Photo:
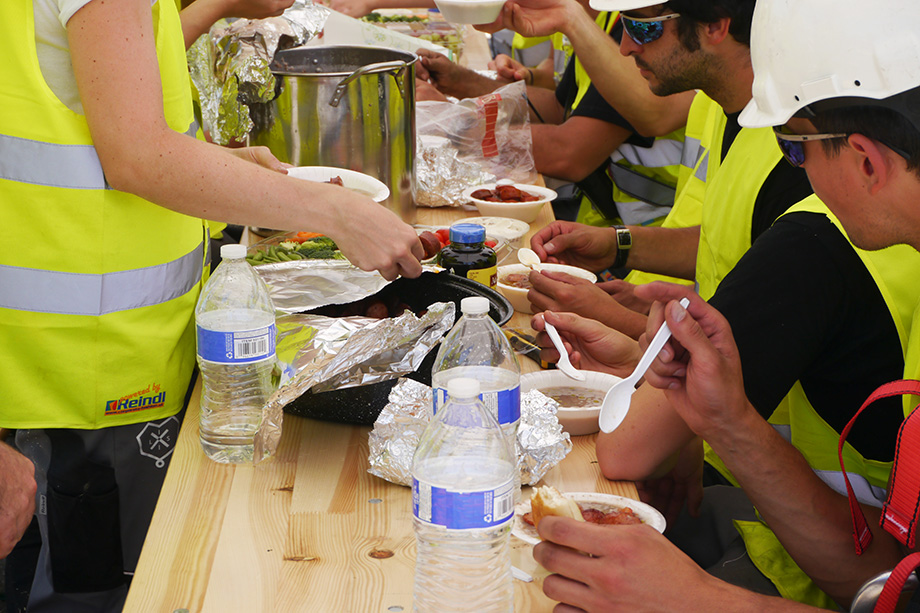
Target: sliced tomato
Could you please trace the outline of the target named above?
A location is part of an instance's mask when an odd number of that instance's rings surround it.
[[[497,241],[495,240],[486,240],[484,244],[488,247],[494,249],[497,245]]]
[[[441,243],[442,247],[446,246],[450,243],[449,236],[449,228],[441,228],[437,230],[436,229],[435,233],[438,237]]]

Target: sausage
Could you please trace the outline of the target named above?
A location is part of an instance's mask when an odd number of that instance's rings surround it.
[[[441,243],[438,236],[428,231],[424,231],[418,236],[423,246],[425,254],[423,258],[428,259],[437,255],[441,248]]]

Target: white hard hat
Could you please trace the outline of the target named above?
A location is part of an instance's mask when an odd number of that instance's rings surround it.
[[[920,87],[920,2],[916,0],[876,0],[872,2],[856,2],[852,0],[759,0],[754,11],[751,35],[751,55],[754,74],[753,98],[740,115],[739,123],[747,128],[782,125],[797,113],[807,116],[825,108],[864,105],[886,106],[900,112],[920,127],[920,99],[909,103],[908,99],[920,95],[920,90],[905,94]]]
[[[599,11],[625,11],[639,9],[663,4],[668,0],[657,0],[653,1],[647,0],[589,0],[589,4],[592,9]]]

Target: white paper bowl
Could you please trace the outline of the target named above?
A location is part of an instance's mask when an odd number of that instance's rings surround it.
[[[470,195],[478,189],[495,189],[496,183],[488,183],[467,188],[462,193],[463,198],[473,203],[483,216],[509,217],[529,223],[533,222],[537,217],[545,204],[555,199],[557,195],[555,191],[544,187],[524,184],[513,184],[519,189],[534,195],[540,196],[540,200],[519,203],[511,202],[490,202],[474,198]]]
[[[390,194],[389,188],[382,182],[375,178],[360,172],[341,168],[318,166],[304,166],[300,167],[288,168],[288,175],[293,177],[316,182],[326,182],[335,177],[341,177],[344,187],[368,196],[377,202],[381,202],[387,199]]]
[[[574,500],[583,507],[600,509],[607,513],[614,509],[628,507],[645,523],[663,533],[666,527],[666,521],[663,515],[653,507],[642,502],[621,496],[591,492],[571,492],[562,494]],[[531,511],[531,503],[529,499],[516,504],[512,527],[512,535],[529,544],[533,545],[542,542],[535,527],[525,522],[521,516]],[[617,525],[605,526],[612,530],[618,529]]]
[[[506,0],[435,0],[436,5],[446,21],[459,24],[487,24],[496,21]]]
[[[455,223],[472,223],[481,225],[486,228],[487,235],[505,239],[511,248],[515,250],[514,261],[516,261],[516,250],[523,246],[523,241],[524,237],[530,230],[530,224],[521,220],[507,217],[480,217],[464,218]]]
[[[529,290],[505,284],[502,280],[505,275],[513,273],[529,273],[530,269],[522,264],[510,264],[498,267],[498,289],[512,305],[516,311],[527,314],[534,313],[527,297]],[[540,265],[544,270],[569,274],[596,283],[596,275],[589,271],[572,266],[552,263],[544,263]]]
[[[571,387],[597,390],[605,394],[621,378],[611,374],[591,371],[581,371],[587,376],[585,381],[574,380],[558,370],[546,370],[526,374],[521,377],[521,392],[525,393],[534,389],[539,390],[556,387]],[[558,419],[564,430],[573,436],[592,434],[599,431],[599,425],[598,420],[601,406],[582,408],[560,406],[557,412]]]

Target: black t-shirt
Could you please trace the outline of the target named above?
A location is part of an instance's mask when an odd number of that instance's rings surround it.
[[[562,77],[555,91],[556,97],[560,104],[566,111],[566,117],[574,116],[587,117],[599,120],[622,127],[631,132],[625,143],[643,147],[652,147],[655,139],[638,135],[628,121],[606,101],[592,83],[574,110],[568,109],[577,96],[578,88],[575,76],[575,56],[573,55],[568,62]],[[611,35],[615,40],[619,39],[618,33],[622,31],[622,25],[618,22],[611,31]]]
[[[720,284],[710,302],[728,319],[740,352],[747,396],[764,418],[769,416],[798,379],[812,404],[829,425],[840,432],[869,394],[880,384],[903,377],[904,362],[899,337],[886,304],[876,284],[851,245],[825,215],[806,212],[791,213],[772,223],[781,213],[812,192],[804,172],[781,159],[758,193],[753,215],[752,246]],[[859,420],[847,440],[867,458],[889,462],[893,457],[895,435],[903,417],[899,397],[878,401],[870,414]],[[730,144],[738,130],[725,130]],[[730,126],[738,116],[729,117]]]

